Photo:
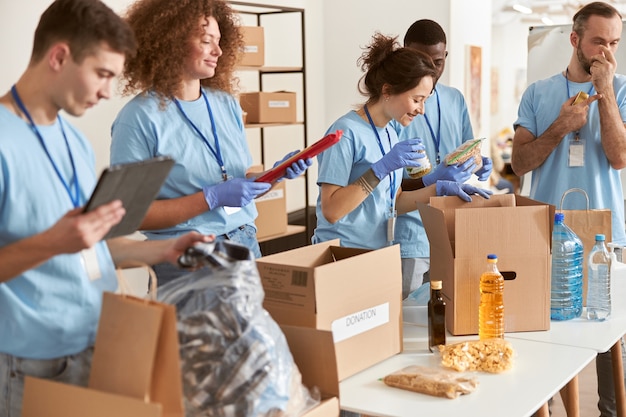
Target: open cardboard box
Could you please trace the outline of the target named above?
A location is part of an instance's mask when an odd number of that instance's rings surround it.
[[[402,347],[402,310],[401,306],[402,286],[400,253],[397,245],[374,250],[340,247],[338,239],[279,253],[256,259],[265,294],[264,307],[279,324],[308,327],[316,329],[332,331],[335,343],[338,379],[342,380],[401,351]]]
[[[551,234],[555,207],[525,197],[509,194],[492,196],[489,200],[475,196],[472,202],[465,202],[456,197],[432,197],[429,205],[417,203],[430,244],[430,280],[443,280],[443,294],[446,300],[446,329],[454,335],[478,334],[479,277],[487,269],[486,256],[491,253],[498,255],[498,268],[505,278],[504,302],[505,332],[548,330],[550,325],[550,310]]]

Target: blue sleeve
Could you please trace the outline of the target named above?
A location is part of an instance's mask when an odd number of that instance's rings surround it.
[[[142,109],[131,102],[124,107],[117,116],[112,126],[111,131],[112,139],[110,149],[110,156],[111,164],[118,164],[139,161],[149,159],[156,156],[157,149],[155,136],[146,133],[150,131],[146,127],[148,119],[141,117]]]

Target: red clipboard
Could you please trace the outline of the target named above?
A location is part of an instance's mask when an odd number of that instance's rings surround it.
[[[286,174],[286,169],[292,165],[296,160],[303,159],[312,158],[338,142],[343,134],[342,130],[337,130],[336,132],[328,134],[323,138],[299,152],[282,163],[266,172],[254,180],[257,182],[266,182],[271,183],[282,177]]]

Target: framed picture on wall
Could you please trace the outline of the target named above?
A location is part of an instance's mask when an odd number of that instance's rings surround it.
[[[468,108],[474,132],[480,132],[481,128],[481,105],[482,71],[482,47],[473,45],[466,45],[466,60],[465,83],[465,96],[468,103]]]

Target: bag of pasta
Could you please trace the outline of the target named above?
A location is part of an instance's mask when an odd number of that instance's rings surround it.
[[[255,262],[247,248],[230,242],[218,242],[201,246],[199,265],[206,265],[198,270],[159,287],[158,299],[176,306],[186,417],[205,416],[236,417],[259,416],[298,416],[319,403],[319,394],[310,392],[301,382],[301,375],[294,362],[284,334],[262,305],[264,294]]]
[[[444,369],[438,369],[427,367],[414,365],[403,368],[384,377],[383,381],[386,385],[429,395],[453,399],[463,394],[468,394],[475,390],[478,385],[477,379],[473,377],[466,377],[455,372]]]
[[[499,373],[511,369],[513,365],[514,350],[509,342],[503,339],[495,338],[494,339],[466,341],[454,344],[438,346],[441,356],[442,365],[459,371],[482,371],[492,373]]]

